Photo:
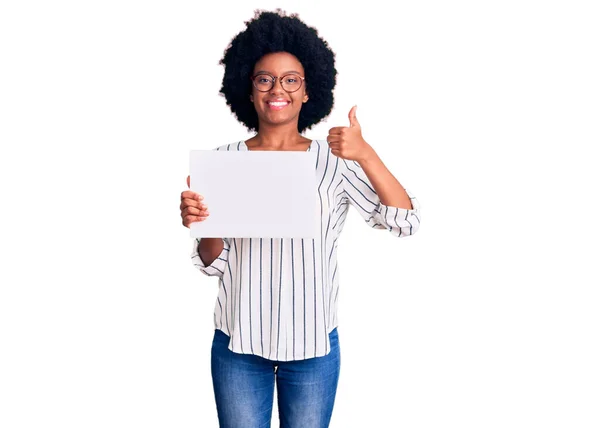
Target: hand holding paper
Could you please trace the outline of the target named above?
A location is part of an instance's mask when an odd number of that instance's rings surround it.
[[[205,220],[209,216],[208,207],[202,202],[203,196],[190,190],[181,192],[181,202],[180,206],[182,221],[183,225],[189,228],[191,223]],[[188,189],[190,186],[190,176],[187,176],[187,181]]]

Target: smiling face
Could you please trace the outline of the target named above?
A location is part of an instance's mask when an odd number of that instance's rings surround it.
[[[302,65],[295,56],[285,52],[269,53],[264,56],[255,64],[253,76],[264,73],[276,77],[273,87],[269,91],[265,92],[258,91],[253,84],[252,91],[251,100],[254,104],[259,120],[259,129],[262,124],[273,126],[274,125],[283,125],[293,123],[297,125],[300,111],[302,106],[308,99],[304,82],[297,91],[291,93],[284,90],[279,79],[284,76],[289,75],[304,77],[304,69]]]

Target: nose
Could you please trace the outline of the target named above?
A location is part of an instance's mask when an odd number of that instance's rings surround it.
[[[279,78],[275,78],[275,80],[273,83],[273,85],[270,91],[273,94],[282,94],[285,92],[282,86],[281,82]]]

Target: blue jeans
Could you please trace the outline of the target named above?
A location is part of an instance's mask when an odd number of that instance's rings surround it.
[[[234,353],[228,349],[229,336],[217,329],[214,336],[211,354],[211,368],[215,397],[220,428],[269,428],[271,424],[275,382],[277,387],[280,428],[327,428],[331,418],[340,370],[340,353],[337,327],[329,335],[331,345],[329,354],[321,357],[292,361],[279,361],[269,360],[255,355]]]

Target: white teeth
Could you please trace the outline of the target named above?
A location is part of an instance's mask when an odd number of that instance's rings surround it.
[[[289,104],[286,102],[269,102],[270,105],[277,106],[283,106]]]

